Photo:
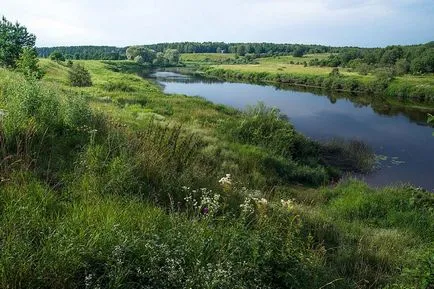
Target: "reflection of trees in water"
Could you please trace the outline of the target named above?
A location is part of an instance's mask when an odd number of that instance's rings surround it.
[[[325,95],[330,101],[330,103],[335,104],[339,99],[343,99],[351,101],[355,107],[360,108],[370,106],[374,112],[380,115],[392,116],[405,115],[410,121],[419,125],[428,126],[426,121],[428,112],[434,112],[434,108],[420,109],[403,105],[392,104],[386,97],[378,95],[357,94],[345,92],[330,92],[315,88],[290,86],[286,85],[278,85],[277,88],[281,90],[287,90],[305,92],[324,97]]]
[[[327,97],[332,104],[334,104],[340,99],[350,100],[356,108],[361,108],[369,106],[373,109],[374,112],[380,115],[393,116],[403,115],[409,119],[409,121],[420,125],[427,126],[427,113],[434,113],[434,108],[430,109],[420,109],[403,105],[392,104],[386,97],[378,95],[357,94],[346,92],[335,92],[325,91],[319,88],[294,86],[286,84],[277,84],[273,86],[278,90],[284,90],[310,93],[322,97]],[[168,83],[183,83],[187,84],[192,83],[214,84],[228,82],[231,81],[224,81],[192,75],[178,74],[180,76],[156,77],[157,80]],[[259,85],[270,86],[270,83],[253,83]],[[241,83],[239,82],[230,82],[233,83]]]
[[[193,83],[198,83],[211,84],[222,83],[224,82],[216,80],[210,79],[206,79],[192,76],[188,77],[168,76],[170,77],[157,77],[159,76],[155,77],[156,80],[168,83],[182,83],[186,84]]]

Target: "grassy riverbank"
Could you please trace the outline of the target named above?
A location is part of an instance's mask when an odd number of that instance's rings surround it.
[[[350,92],[384,94],[391,97],[406,100],[410,99],[422,102],[434,103],[434,75],[430,74],[421,76],[409,75],[392,77],[386,73],[381,72],[362,75],[347,68],[339,68],[338,74],[333,74],[334,69],[330,67],[310,66],[306,64],[315,59],[325,59],[329,54],[314,54],[301,57],[286,56],[270,57],[255,59],[255,63],[245,64],[221,64],[217,61],[211,62],[199,62],[186,61],[186,64],[192,64],[201,65],[203,71],[206,76],[227,80],[258,82],[283,83],[299,86],[303,86],[320,88],[332,91],[346,91]],[[206,59],[211,60],[215,59],[209,54]],[[191,59],[192,56],[185,56],[186,60]]]
[[[0,150],[0,215],[0,287],[19,288],[325,288],[428,288],[432,281],[434,223],[433,194],[407,186],[376,190],[351,179],[333,187],[329,185],[344,169],[363,170],[369,165],[359,161],[371,156],[369,151],[356,144],[336,147],[318,144],[297,133],[287,121],[279,117],[279,112],[260,105],[244,112],[211,103],[201,98],[163,94],[157,85],[136,75],[142,68],[132,62],[77,61],[90,71],[94,86],[83,88],[70,87],[68,83],[68,66],[44,59],[40,64],[46,74],[41,81],[28,81],[16,73],[0,70],[1,145]],[[349,160],[339,168],[333,158]]]

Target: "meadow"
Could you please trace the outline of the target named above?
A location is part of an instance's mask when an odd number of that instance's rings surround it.
[[[18,73],[0,69],[0,192],[0,287],[10,288],[429,288],[433,285],[434,243],[434,195],[424,190],[405,185],[380,189],[370,188],[362,182],[350,179],[337,182],[344,172],[369,170],[374,160],[369,148],[357,152],[350,143],[343,145],[317,143],[300,135],[278,110],[259,104],[242,112],[195,97],[165,95],[157,84],[138,75],[146,75],[144,67],[132,61],[76,61],[90,72],[93,85],[89,87],[70,87],[68,79],[69,68],[65,63],[42,59],[40,65],[45,74],[42,80],[28,79]],[[342,158],[354,160],[342,167],[332,160]]]

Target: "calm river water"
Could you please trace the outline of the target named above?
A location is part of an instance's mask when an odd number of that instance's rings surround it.
[[[279,108],[289,119],[294,125],[297,130],[313,139],[322,140],[333,138],[359,139],[369,144],[381,158],[379,168],[372,173],[362,177],[368,183],[375,186],[380,186],[405,182],[434,191],[434,145],[433,128],[426,125],[427,113],[413,109],[392,107],[383,103],[372,103],[365,97],[346,97],[342,95],[333,96],[303,91],[298,91],[293,88],[277,88],[273,86],[239,83],[212,81],[179,74],[171,72],[158,72],[152,75],[164,88],[164,93],[172,93],[203,97],[215,103],[223,104],[242,109],[249,105],[254,105],[260,101],[267,105]]]

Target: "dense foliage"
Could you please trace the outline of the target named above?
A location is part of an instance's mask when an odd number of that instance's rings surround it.
[[[332,48],[327,46],[317,45],[289,44],[259,43],[234,43],[212,42],[180,42],[178,43],[163,43],[148,45],[144,46],[157,51],[163,51],[167,49],[176,49],[181,53],[236,53],[241,56],[249,53],[258,55],[265,54],[294,54],[317,53],[328,52],[332,50]]]
[[[17,59],[18,59],[25,48],[33,48],[35,44],[36,37],[32,34],[28,32],[26,27],[22,26],[18,23],[14,24],[10,22],[3,16],[0,22],[0,66],[11,67],[15,67]]]
[[[36,37],[27,31],[26,27],[20,25],[18,22],[14,24],[10,22],[3,16],[0,22],[0,67],[15,68],[22,73],[28,78],[39,78],[43,75],[37,64],[38,62],[36,50],[34,48]]]
[[[64,55],[60,52],[56,50],[52,52],[49,56],[50,59],[54,61],[65,61],[65,59]]]
[[[310,61],[309,65],[330,66],[335,67],[339,66],[350,67],[362,74],[366,74],[380,67],[387,67],[393,70],[393,74],[400,75],[408,73],[417,74],[434,73],[434,41],[423,45],[405,46],[389,46],[385,48],[349,48],[343,49],[338,53],[330,55],[327,59],[318,60],[318,59]]]
[[[176,66],[179,62],[180,58],[180,54],[178,50],[174,49],[168,49],[163,52],[156,52],[152,49],[141,46],[131,46],[127,48],[126,53],[127,59],[136,61],[137,63],[142,64],[152,65],[159,66]]]
[[[36,48],[40,57],[47,57],[55,51],[62,53],[68,59],[100,59],[111,60],[128,58],[133,59],[140,54],[133,49],[147,49],[147,56],[151,56],[151,63],[155,59],[156,63],[164,63],[163,54],[157,55],[158,52],[165,53],[176,49],[180,53],[233,53],[239,56],[246,56],[250,58],[265,57],[281,55],[292,55],[296,57],[301,57],[306,54],[323,53],[331,53],[328,58],[311,60],[306,64],[315,66],[350,67],[364,75],[378,68],[389,67],[395,75],[402,75],[408,73],[417,74],[430,73],[434,72],[434,49],[433,42],[421,45],[403,46],[389,46],[385,48],[334,47],[319,45],[287,44],[259,43],[189,42],[180,42],[178,43],[163,43],[123,48],[104,46],[83,46],[43,48]],[[144,62],[149,62],[147,57],[142,57]],[[165,56],[166,61],[171,57]]]
[[[54,51],[56,51],[63,54],[66,59],[87,59],[110,60],[126,59],[125,52],[127,48],[122,48],[111,46],[64,46],[62,47],[38,47],[37,50],[39,56],[45,58],[49,57]]]
[[[88,70],[83,66],[79,64],[73,64],[69,71],[68,77],[69,81],[72,86],[84,87],[91,86],[92,84],[91,76]]]

